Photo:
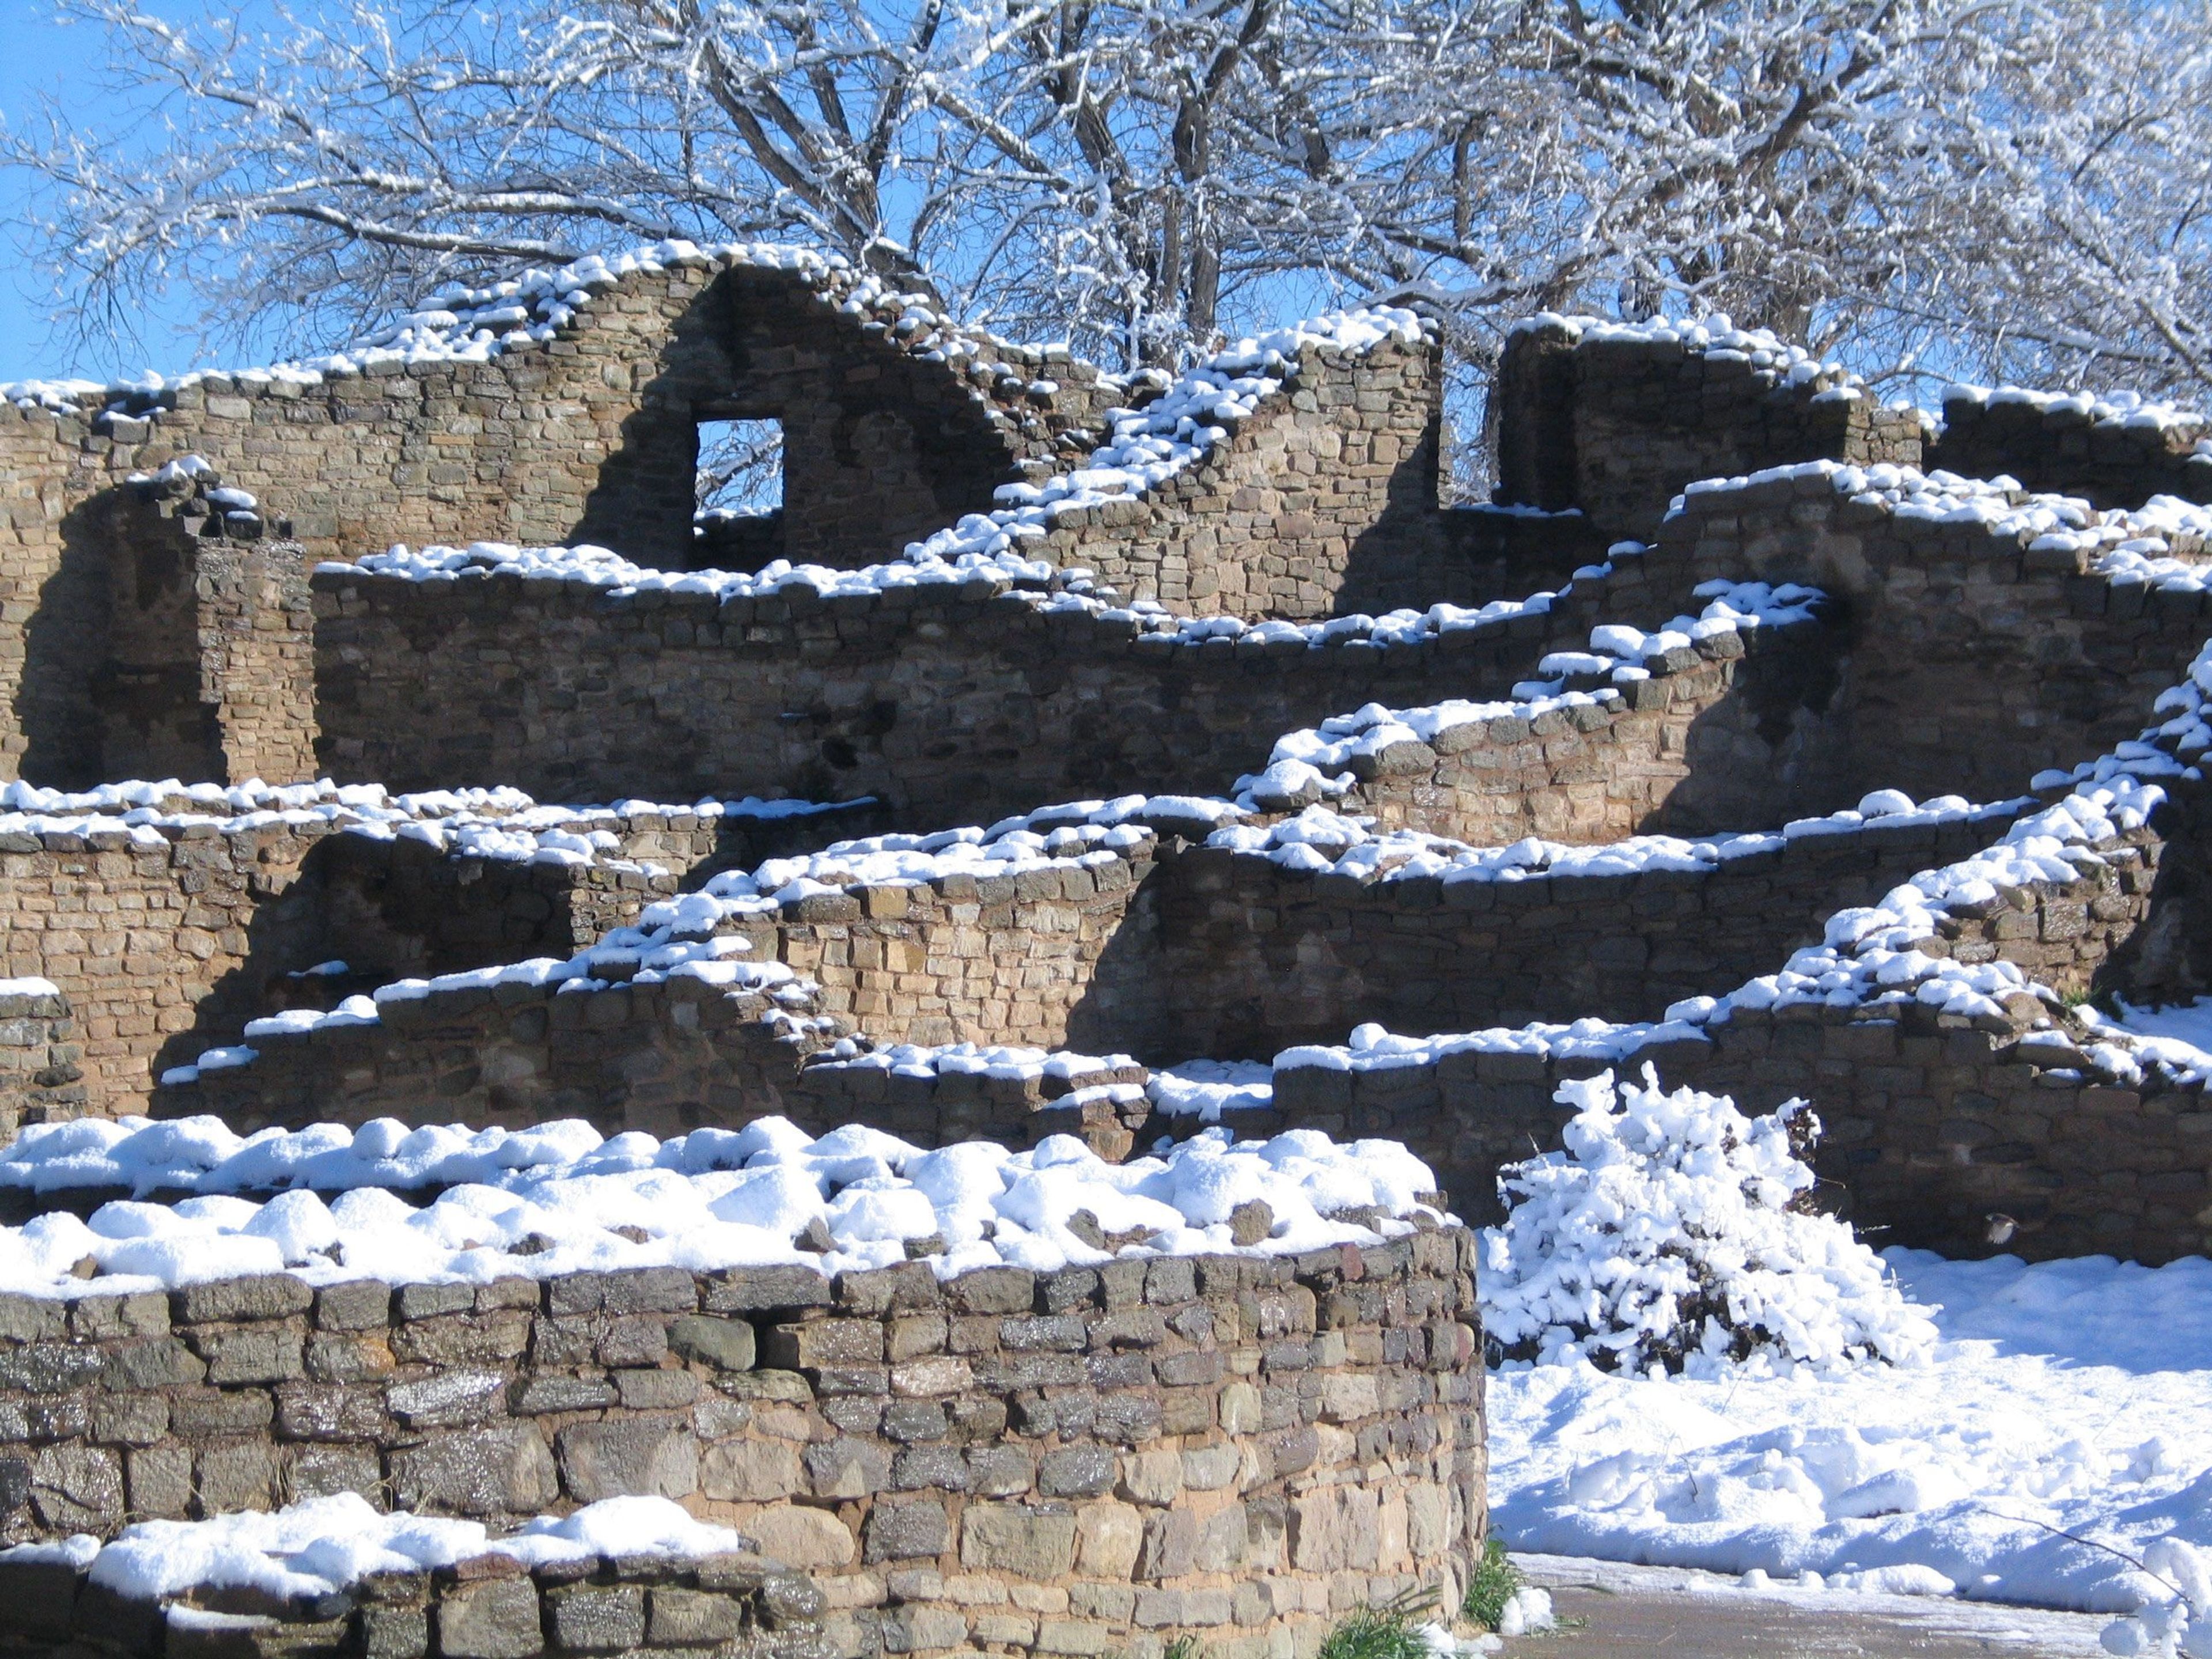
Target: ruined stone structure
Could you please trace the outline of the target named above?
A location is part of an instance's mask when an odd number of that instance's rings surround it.
[[[1469,1221],[1492,1218],[1498,1165],[1558,1139],[1559,1080],[1643,1063],[1759,1109],[1802,1095],[1820,1112],[1822,1191],[1897,1242],[1976,1254],[2002,1211],[2026,1253],[2173,1257],[2212,1243],[2212,1075],[2141,1048],[2111,1012],[2212,989],[2201,754],[2212,746],[2211,582],[2194,418],[2132,404],[1955,389],[1941,416],[1880,405],[1844,372],[1763,334],[1542,318],[1513,335],[1499,373],[1500,501],[1440,504],[1441,347],[1418,315],[1358,311],[1237,344],[1181,376],[1127,375],[963,331],[928,304],[793,250],[667,248],[432,302],[385,336],[311,365],[139,386],[12,386],[0,427],[10,508],[0,580],[0,1128],[135,1115],[395,1141],[414,1126],[590,1124],[657,1139],[781,1118],[813,1134],[858,1125],[923,1147],[1075,1140],[1116,1164],[1212,1115],[1244,1137],[1293,1128],[1405,1141]],[[1173,1257],[1098,1224],[1095,1267],[951,1272],[944,1236],[897,1235],[891,1268],[514,1273],[471,1285],[252,1275],[147,1292],[0,1299],[0,1535],[9,1541],[330,1494],[507,1524],[617,1495],[656,1493],[739,1527],[769,1559],[433,1571],[331,1608],[279,1607],[269,1644],[467,1658],[733,1642],[781,1656],[969,1651],[1149,1659],[1185,1632],[1224,1659],[1303,1659],[1332,1616],[1412,1588],[1457,1595],[1482,1538],[1480,1374],[1469,1235],[1428,1210],[1341,1220],[1372,1244]],[[0,1638],[153,1654],[162,1613],[42,1558],[40,1619]],[[702,425],[769,419],[783,431],[779,512],[696,514]],[[98,1169],[46,1186],[0,1159],[0,1207],[14,1223],[150,1196]],[[1213,1098],[1192,1060],[1248,1063]]]

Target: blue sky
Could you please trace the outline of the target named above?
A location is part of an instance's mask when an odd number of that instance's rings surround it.
[[[51,338],[53,298],[47,279],[20,258],[27,202],[26,180],[12,173],[0,170],[0,219],[10,231],[7,283],[0,287],[0,380],[74,373],[100,376],[149,367],[170,370],[184,368],[193,353],[191,296],[176,297],[142,324],[143,346],[133,353],[103,352],[76,356]],[[0,115],[12,125],[33,112],[41,94],[70,99],[88,126],[97,123],[95,85],[101,60],[102,36],[85,24],[63,26],[52,21],[51,0],[0,0]],[[180,21],[204,15],[206,0],[143,0],[147,10]]]

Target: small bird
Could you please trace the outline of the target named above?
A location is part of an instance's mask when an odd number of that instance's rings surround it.
[[[2002,1246],[2009,1242],[2020,1225],[2014,1218],[2001,1212],[1992,1212],[1986,1217],[1985,1241],[1993,1245]]]

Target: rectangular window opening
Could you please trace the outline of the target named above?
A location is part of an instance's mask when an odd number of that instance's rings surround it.
[[[784,488],[782,428],[775,419],[704,420],[698,423],[698,445],[695,481],[695,510],[701,518],[763,517],[781,510]]]

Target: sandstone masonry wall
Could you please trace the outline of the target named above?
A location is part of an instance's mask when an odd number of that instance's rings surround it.
[[[983,820],[1047,802],[1131,793],[1214,793],[1263,764],[1276,736],[1370,701],[1406,707],[1454,696],[1501,696],[1531,669],[1546,640],[1585,638],[1597,601],[1576,592],[1549,611],[1379,649],[1364,641],[1148,642],[1138,623],[1073,611],[1046,615],[986,580],[824,599],[811,586],[788,586],[772,599],[645,592],[618,598],[585,586],[486,574],[430,584],[351,572],[315,576],[320,764],[331,775],[411,789],[498,778],[547,799],[754,793],[830,799],[870,793],[918,829]]]
[[[2003,818],[1792,838],[1778,851],[1726,859],[1714,869],[1468,880],[1406,876],[1363,884],[1338,875],[1291,871],[1261,856],[1194,848],[1163,862],[1158,885],[1161,1027],[1144,1055],[1267,1059],[1292,1043],[1340,1042],[1354,1025],[1376,1020],[1396,1033],[1426,1034],[1575,1018],[1600,1009],[1612,1020],[1656,1019],[1682,998],[1723,994],[1820,938],[1826,917],[1841,908],[1873,901],[1917,871],[1966,855],[2001,832]],[[1420,1142],[1425,1158],[1442,1152],[1431,1137]]]
[[[1146,1653],[1179,1631],[1247,1659],[1309,1655],[1331,1620],[1404,1589],[1433,1586],[1455,1605],[1485,1533],[1481,1376],[1471,1236],[1454,1228],[1300,1256],[1124,1259],[1051,1274],[988,1268],[939,1284],[926,1263],[827,1278],[810,1268],[652,1269],[469,1285],[307,1284],[283,1275],[62,1303],[0,1298],[0,1537],[112,1532],[133,1517],[214,1514],[347,1490],[383,1506],[510,1522],[614,1495],[659,1494],[742,1531],[764,1554],[813,1577],[832,1651],[854,1656],[984,1644],[1019,1654]]]
[[[718,988],[691,975],[562,992],[558,983],[446,989],[379,1003],[379,1022],[255,1036],[252,1064],[200,1069],[195,1079],[155,1090],[151,1111],[165,1118],[214,1111],[237,1129],[394,1117],[410,1123],[468,1122],[520,1127],[569,1116],[669,1136],[706,1124],[740,1124],[767,1115],[790,1115],[819,1133],[836,1125],[808,1117],[804,1100],[790,1093],[802,1058],[835,1039],[806,994]],[[928,1136],[927,1125],[885,1124],[895,1132]]]
[[[1094,440],[1106,405],[1127,392],[1088,367],[995,344],[961,368],[927,358],[935,332],[897,328],[901,307],[841,309],[838,284],[693,255],[658,270],[598,281],[587,306],[551,340],[514,343],[485,361],[375,361],[362,372],[187,379],[158,392],[118,393],[82,410],[18,404],[0,409],[0,485],[7,521],[0,556],[0,696],[15,713],[0,722],[0,767],[52,785],[89,784],[70,662],[102,643],[114,503],[130,492],[129,477],[192,453],[292,524],[307,562],[426,542],[609,540],[642,560],[686,568],[696,556],[690,528],[698,421],[741,415],[787,419],[787,491],[796,514],[783,540],[796,555],[845,565],[895,555],[909,538],[988,505],[994,484],[1062,465]],[[265,749],[251,764],[280,782],[278,753]]]
[[[802,1063],[846,1030],[884,1043],[970,1043],[1131,1053],[1160,1064],[1192,1055],[1264,1059],[1292,1042],[1332,1042],[1367,1019],[1409,1033],[1467,1030],[1497,1022],[1573,1018],[1595,1006],[1619,1018],[1656,1018],[1674,1000],[1724,992],[1820,935],[1826,915],[1986,843],[2003,817],[1807,836],[1707,869],[1498,880],[1350,879],[1168,838],[1121,860],[979,878],[964,874],[793,896],[771,915],[726,924],[753,944],[746,962],[788,963],[817,983],[778,1005],[819,1023],[806,1035],[764,1030],[757,994],[726,994],[684,976],[615,986],[453,988],[380,1004],[382,1023],[254,1036],[253,1063],[212,1069],[156,1097],[159,1116],[216,1111],[237,1127],[391,1116],[416,1123],[467,1118],[520,1125],[568,1115],[662,1134],[781,1113],[820,1132],[852,1116],[927,1145],[976,1134],[1024,1140],[1038,1097],[1017,1091],[989,1104],[902,1087],[889,1092]]]
[[[1024,550],[1066,568],[1086,566],[1125,598],[1156,599],[1179,612],[1309,618],[1368,607],[1407,587],[1417,563],[1436,561],[1440,533],[1437,483],[1443,384],[1441,349],[1432,337],[1413,345],[1392,342],[1358,353],[1311,344],[1300,349],[1294,377],[1201,459],[1138,500],[1061,514],[1051,534]]]
[[[2130,421],[2122,414],[2099,418],[2086,398],[1991,397],[1955,390],[1943,399],[1942,434],[1928,447],[1926,465],[1972,477],[2012,477],[2031,490],[2082,496],[2101,507],[2135,507],[2161,494],[2200,502],[2212,500],[2212,460],[2196,453],[2206,430],[2203,422]]]
[[[1348,768],[1359,780],[1337,810],[1372,816],[1378,829],[1408,828],[1481,846],[1503,845],[1528,836],[1571,843],[1601,843],[1648,832],[1686,834],[1771,825],[1835,808],[1832,715],[1834,630],[1806,626],[1717,635],[1692,648],[1648,659],[1650,678],[1619,687],[1619,701],[1550,710],[1532,719],[1513,714],[1444,727],[1431,743],[1402,742],[1352,757]]]
[[[489,1659],[521,1652],[632,1650],[671,1653],[710,1650],[745,1659],[829,1659],[834,1650],[822,1634],[823,1595],[810,1578],[755,1555],[736,1553],[685,1559],[645,1555],[564,1562],[526,1571],[514,1558],[493,1552],[432,1571],[386,1572],[320,1601],[285,1601],[237,1586],[207,1587],[166,1598],[125,1595],[64,1561],[0,1561],[0,1650],[10,1653],[101,1652],[131,1659],[285,1659],[302,1653],[371,1652],[397,1659],[422,1659],[434,1649],[445,1659]]]
[[[1845,635],[1834,697],[1830,794],[1844,802],[1883,787],[1990,801],[2019,793],[2039,770],[2074,766],[2135,737],[2158,694],[2183,679],[2204,637],[2204,594],[2114,583],[2088,570],[2088,555],[2078,550],[2029,550],[2033,536],[1974,522],[1942,524],[1839,495],[1832,479],[1811,471],[1690,493],[1644,561],[1654,590],[1669,592],[1715,578],[1802,582],[1822,588]]]
[[[75,1024],[82,1077],[23,1095],[0,1087],[0,1133],[54,1115],[143,1110],[158,1073],[237,1038],[245,1021],[288,1007],[322,1006],[398,978],[459,971],[536,956],[568,957],[676,890],[684,872],[753,862],[830,835],[842,813],[752,820],[678,813],[606,818],[623,836],[620,860],[653,860],[670,872],[652,877],[634,867],[448,856],[415,839],[362,836],[330,823],[207,819],[124,827],[29,829],[0,835],[0,973],[53,980]],[[349,963],[344,975],[305,973],[335,958]]]
[[[1988,1217],[2002,1212],[2020,1224],[2005,1248],[2037,1260],[2103,1251],[2151,1263],[2203,1251],[2212,1242],[2212,1109],[2203,1087],[2150,1077],[2124,1087],[2098,1073],[2034,998],[2018,997],[2002,1017],[1948,1015],[1918,1003],[1735,1008],[1727,1020],[1599,1059],[1563,1031],[1548,1045],[1506,1030],[1449,1045],[1435,1059],[1340,1070],[1301,1063],[1277,1069],[1273,1109],[1240,1117],[1240,1133],[1290,1126],[1402,1139],[1436,1169],[1459,1212],[1477,1223],[1497,1215],[1493,1178],[1499,1165],[1557,1144],[1568,1112],[1552,1100],[1560,1079],[1655,1063],[1663,1082],[1730,1094],[1746,1112],[1767,1111],[1791,1097],[1810,1100],[1826,1127],[1816,1164],[1826,1201],[1898,1243],[1962,1256],[1988,1253]],[[2136,834],[2098,848],[2108,862],[2071,883],[2039,883],[2007,892],[1979,915],[1954,913],[1920,951],[1968,963],[2006,959],[2066,995],[2106,988],[2152,911],[2162,847],[2156,834]]]
[[[1553,319],[1516,328],[1509,337],[1498,370],[1499,501],[1554,511],[1577,507],[1607,535],[1651,538],[1673,499],[1692,480],[1747,474],[1764,468],[1814,459],[1918,465],[1923,459],[1923,418],[1917,410],[1886,410],[1835,369],[1792,380],[1786,363],[1759,362],[1743,349],[1692,346],[1676,338],[1649,338]]]

